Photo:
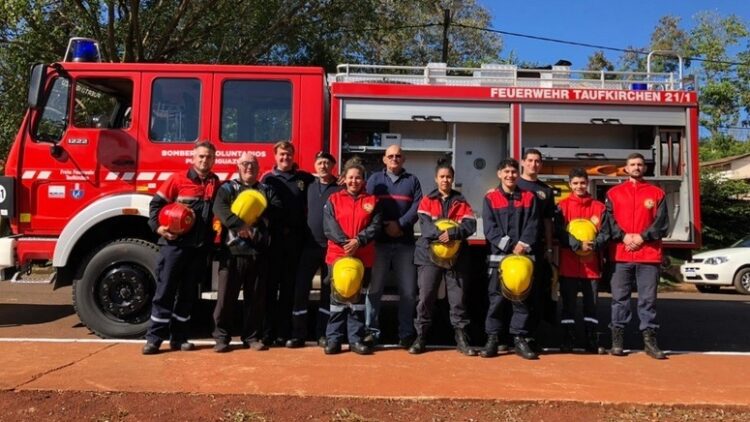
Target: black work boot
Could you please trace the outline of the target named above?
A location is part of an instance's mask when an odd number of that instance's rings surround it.
[[[650,328],[643,331],[644,348],[646,353],[651,357],[655,359],[660,360],[667,359],[666,354],[661,350],[659,348],[657,344],[656,331]]]
[[[421,354],[425,352],[426,350],[426,343],[425,339],[422,335],[418,335],[408,350],[409,354]]]
[[[486,343],[483,349],[480,350],[479,355],[484,358],[494,357],[497,356],[498,352],[499,339],[497,335],[489,335]]]
[[[366,343],[361,342],[357,342],[353,344],[350,344],[350,351],[360,355],[369,355],[373,354],[373,347],[366,344]]]
[[[142,354],[145,355],[151,355],[159,353],[160,345],[155,343],[150,342],[146,342],[142,349]]]
[[[532,351],[538,355],[542,354],[544,350],[543,349],[539,343],[540,342],[537,342],[535,338],[531,337],[525,337],[524,339]]]
[[[335,341],[328,341],[324,349],[324,353],[327,355],[333,355],[341,353],[341,344]]]
[[[467,334],[465,332],[462,328],[455,328],[455,338],[457,345],[457,351],[467,356],[476,356],[477,354],[476,350],[470,346]]]
[[[601,354],[606,354],[606,349],[600,345],[599,340],[599,336],[600,334],[597,330],[595,325],[591,324],[592,325],[586,325],[586,343],[585,350],[590,353]]]
[[[612,347],[609,353],[614,356],[625,356],[624,347],[624,328],[616,327],[612,327]]]
[[[523,336],[516,336],[514,339],[515,353],[519,356],[525,359],[529,360],[533,360],[538,359],[538,355],[530,346],[526,340]]]
[[[560,346],[560,351],[564,353],[568,353],[572,352],[575,341],[575,324],[562,324],[562,340]]]

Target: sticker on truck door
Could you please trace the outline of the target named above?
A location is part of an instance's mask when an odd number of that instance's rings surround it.
[[[66,195],[66,187],[63,185],[50,185],[48,188],[48,198],[53,199],[64,199]]]

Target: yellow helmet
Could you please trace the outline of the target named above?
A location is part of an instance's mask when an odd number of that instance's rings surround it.
[[[267,207],[267,200],[265,196],[261,191],[254,189],[248,189],[241,192],[234,201],[231,207],[231,211],[247,224],[250,225],[254,224]]]
[[[567,227],[568,233],[581,242],[592,242],[596,239],[597,233],[597,228],[590,220],[582,218],[574,219],[570,221]],[[575,252],[579,255],[584,256],[591,254],[591,251],[585,251],[579,250]]]
[[[351,303],[355,302],[360,292],[364,275],[365,269],[361,260],[353,257],[343,257],[336,260],[333,265],[331,277],[331,282],[332,292],[338,301]]]
[[[499,274],[501,289],[503,296],[513,301],[523,301],[528,295],[531,289],[534,265],[532,260],[528,257],[524,255],[508,255],[500,263]]]
[[[438,242],[433,242],[431,246],[432,252],[435,257],[442,259],[449,259],[455,257],[460,247],[461,243],[457,239],[446,243]],[[448,219],[440,219],[435,222],[436,227],[442,232],[452,228],[457,228],[460,226],[455,221]]]

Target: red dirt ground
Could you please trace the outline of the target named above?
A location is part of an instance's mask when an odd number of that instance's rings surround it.
[[[280,396],[186,394],[71,392],[30,391],[15,392],[0,392],[0,407],[3,411],[2,420],[13,421],[33,420],[60,421],[74,420],[117,421],[179,420],[248,422],[253,421],[446,421],[634,421],[638,420],[669,421],[704,420],[743,421],[750,420],[750,407],[722,406],[690,406],[614,405],[574,402],[511,402],[488,400],[413,400]]]
[[[291,350],[282,348],[260,353],[239,349],[218,356],[207,344],[192,352],[167,352],[152,356],[141,356],[139,343],[78,343],[0,342],[0,420],[86,420],[105,421],[180,420],[269,421],[307,420],[338,421],[441,421],[470,420],[536,421],[643,420],[666,421],[703,420],[750,421],[750,386],[745,369],[750,363],[750,356],[689,354],[672,356],[666,361],[655,361],[638,352],[622,359],[609,356],[546,354],[538,361],[525,361],[513,355],[491,359],[467,358],[451,350],[433,350],[421,356],[412,356],[402,349],[378,350],[374,356],[358,356],[351,353],[326,357],[318,347]]]

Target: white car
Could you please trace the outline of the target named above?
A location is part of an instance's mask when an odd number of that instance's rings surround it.
[[[696,284],[698,290],[705,293],[712,292],[718,292],[721,286],[733,286],[739,293],[750,294],[750,235],[727,248],[704,252],[694,255],[692,259],[684,262],[680,269],[684,282]]]

